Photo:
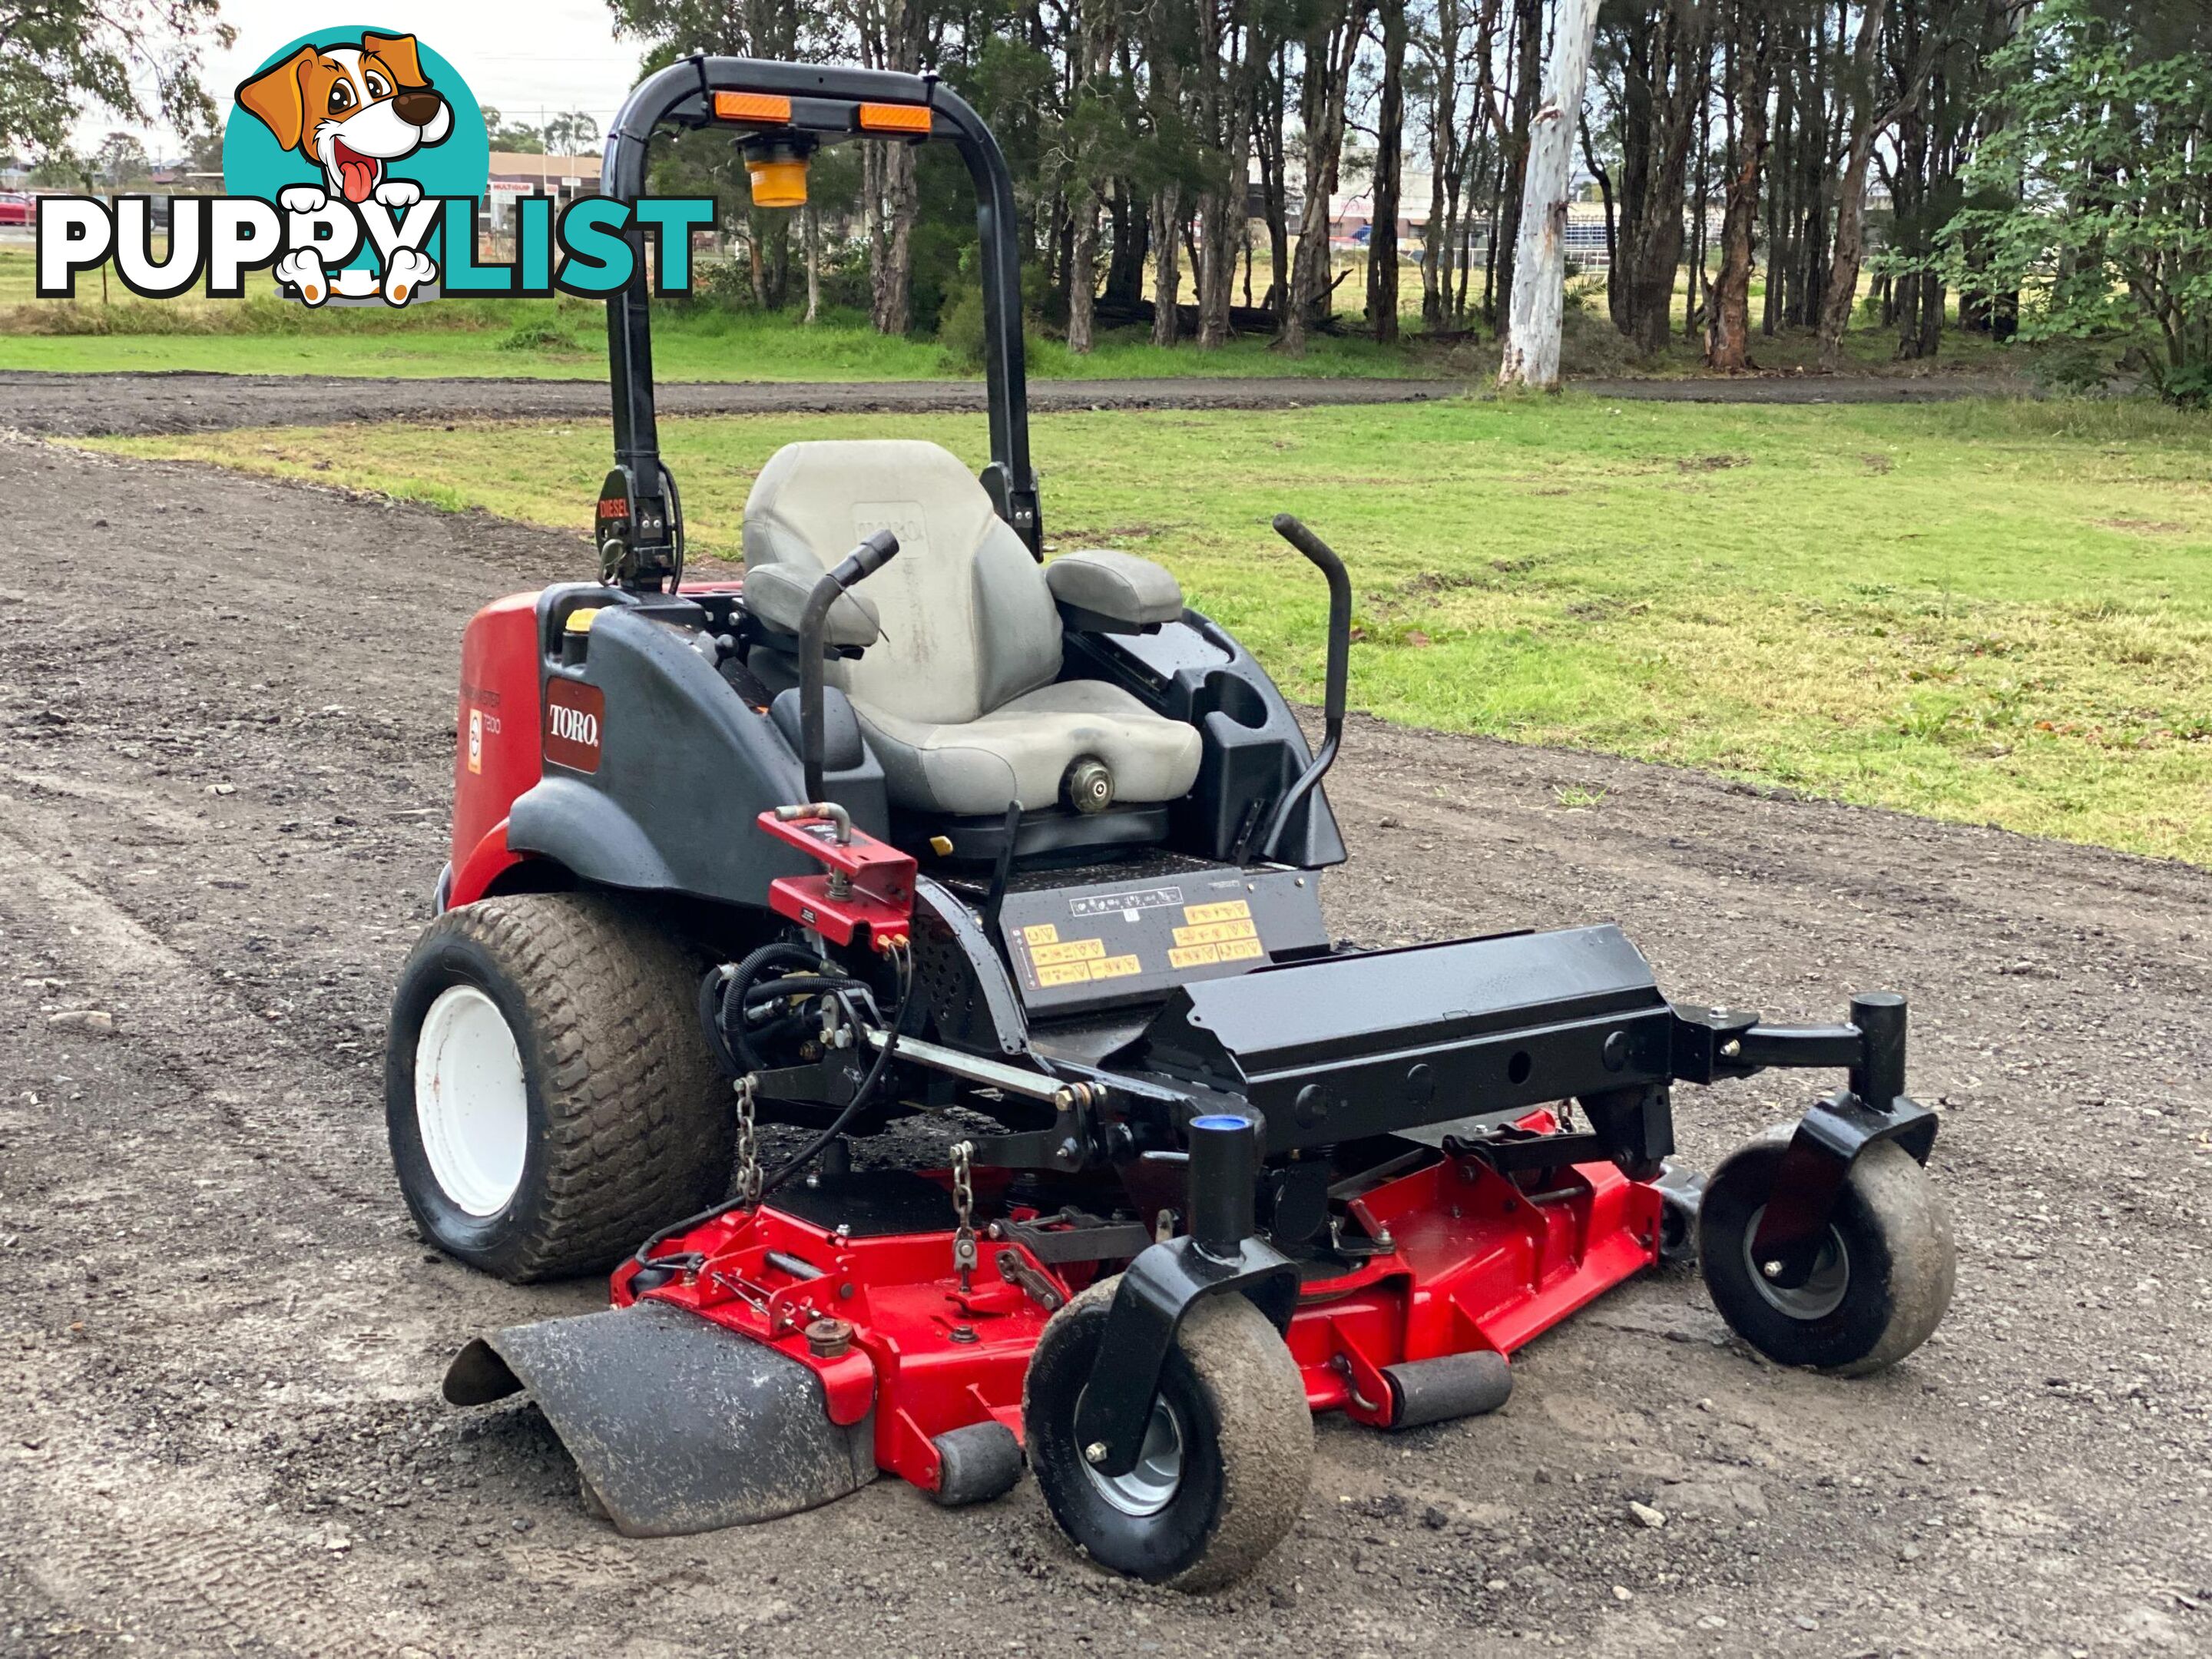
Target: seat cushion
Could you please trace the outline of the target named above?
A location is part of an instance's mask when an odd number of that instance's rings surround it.
[[[800,441],[779,450],[756,479],[744,514],[744,545],[749,581],[765,568],[787,565],[806,589],[871,532],[889,527],[901,538],[899,555],[857,588],[880,619],[881,635],[858,661],[830,663],[826,679],[855,698],[923,722],[963,722],[1057,678],[1061,667],[1061,624],[1042,570],[1020,538],[996,515],[986,491],[957,459],[934,443],[910,440]]]
[[[1202,740],[1195,727],[1164,718],[1109,682],[1082,680],[1050,684],[1024,694],[974,720],[945,724],[904,719],[854,698],[855,709],[885,772],[890,800],[904,810],[962,815],[1000,813],[1016,799],[1028,811],[1050,806],[1059,799],[1061,782],[1071,763],[1087,756],[1103,761],[1113,774],[1116,802],[1146,804],[1178,799],[1192,788],[1200,766]]]

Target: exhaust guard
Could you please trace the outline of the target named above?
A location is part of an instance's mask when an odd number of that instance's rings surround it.
[[[678,1535],[769,1520],[821,1505],[864,1486],[876,1476],[872,1412],[848,1427],[830,1421],[820,1382],[811,1370],[763,1344],[742,1340],[687,1311],[648,1300],[629,1308],[510,1328],[470,1342],[450,1364],[443,1396],[457,1407],[483,1404],[527,1389],[574,1461],[581,1480],[621,1534],[636,1538]]]

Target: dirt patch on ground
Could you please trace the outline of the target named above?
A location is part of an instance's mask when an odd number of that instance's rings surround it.
[[[138,434],[371,420],[604,418],[610,394],[601,382],[514,380],[396,380],[199,374],[71,374],[21,371],[0,374],[0,429],[46,435]],[[1251,410],[1426,401],[1486,389],[1487,381],[1259,378],[1031,382],[1030,408],[1041,413],[1103,409]],[[878,383],[663,383],[655,396],[661,414],[981,412],[987,402],[980,382],[931,381]],[[1960,375],[1913,379],[1869,376],[1743,378],[1711,381],[1622,379],[1576,382],[1575,389],[1624,399],[1764,403],[1914,402],[1971,396],[2019,395],[2019,386],[1998,377]]]
[[[2212,875],[2182,867],[1789,798],[1630,763],[1355,724],[1331,786],[1356,861],[1328,882],[1334,927],[1372,944],[1615,918],[1648,950],[1673,994],[1827,1018],[1852,987],[1898,986],[1916,998],[1916,1086],[1945,1116],[1934,1165],[1958,1215],[1960,1294],[1938,1341],[1888,1376],[1850,1383],[1773,1370],[1731,1342],[1691,1273],[1626,1286],[1522,1355],[1514,1401],[1498,1418],[1389,1437],[1324,1420],[1315,1482],[1293,1536],[1247,1585],[1196,1601],[1104,1578],[1068,1553],[1028,1482],[997,1504],[949,1514],[894,1481],[774,1526],[672,1541],[624,1541],[582,1514],[552,1442],[529,1409],[451,1412],[434,1395],[446,1358],[483,1328],[596,1305],[595,1286],[511,1290],[427,1254],[398,1201],[383,1149],[379,1052],[388,988],[443,854],[459,629],[485,599],[589,568],[579,539],[286,484],[0,443],[12,584],[0,608],[0,1654],[693,1653],[1497,1653],[1530,1637],[1600,1654],[2201,1651],[2212,1632],[2207,1177],[2212,1177]],[[1681,1100],[1686,1152],[1707,1163],[1796,1103],[1786,1082],[1762,1080]]]
[[[370,380],[332,377],[209,374],[63,374],[0,373],[0,429],[64,436],[198,431],[257,425],[319,425],[351,421],[606,418],[610,392],[600,380]],[[1033,410],[1279,409],[1313,405],[1402,403],[1459,396],[1466,388],[1456,380],[1261,378],[1032,382],[1029,394]],[[658,411],[665,416],[774,413],[982,413],[988,404],[981,382],[919,381],[873,383],[663,383],[655,391]]]

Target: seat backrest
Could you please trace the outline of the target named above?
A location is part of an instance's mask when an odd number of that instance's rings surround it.
[[[746,567],[786,562],[811,572],[831,568],[869,533],[888,527],[900,538],[900,554],[860,588],[881,617],[883,637],[857,662],[831,662],[828,677],[859,704],[910,720],[963,724],[1055,678],[1062,660],[1060,623],[1040,568],[1020,538],[994,512],[986,491],[956,456],[927,441],[873,440],[800,442],[784,447],[763,467],[747,500],[743,531]]]

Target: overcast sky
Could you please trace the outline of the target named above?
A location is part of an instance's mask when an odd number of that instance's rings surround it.
[[[229,92],[279,46],[297,36],[325,27],[368,26],[389,33],[413,33],[457,67],[480,103],[495,106],[509,119],[537,125],[542,112],[581,109],[605,127],[638,76],[641,44],[614,40],[606,0],[444,0],[444,3],[405,3],[404,0],[356,0],[355,3],[327,4],[317,0],[222,0],[222,16],[238,33],[230,52],[209,54],[204,82],[227,116]],[[79,125],[77,141],[89,148],[119,124],[95,111]],[[179,149],[173,133],[157,129],[141,132],[151,152],[168,155]]]

